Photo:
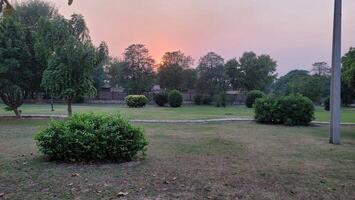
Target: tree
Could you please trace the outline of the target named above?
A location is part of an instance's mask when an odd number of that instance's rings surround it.
[[[123,54],[123,63],[117,64],[113,67],[118,67],[120,72],[117,77],[117,78],[114,82],[118,83],[118,85],[123,87],[128,94],[142,94],[150,91],[153,85],[155,78],[155,74],[153,68],[155,62],[149,53],[149,51],[144,45],[140,44],[133,44],[127,48]]]
[[[40,86],[43,72],[47,66],[47,58],[42,56],[36,50],[39,40],[44,41],[48,42],[46,38],[42,40],[40,37],[43,35],[39,34],[40,29],[41,19],[52,20],[60,17],[57,8],[52,4],[48,2],[40,0],[30,0],[15,5],[15,9],[16,11],[14,16],[24,25],[25,29],[25,33],[26,43],[29,49],[30,56],[29,63],[32,67],[34,72],[30,82],[29,83],[29,90],[26,96],[27,98],[29,95],[34,99],[37,93],[43,91]]]
[[[182,89],[183,91],[191,89],[195,89],[196,87],[197,82],[198,78],[198,74],[196,69],[188,68],[189,69],[184,69],[182,73]]]
[[[326,62],[317,62],[312,65],[313,67],[311,71],[314,75],[322,76],[326,76],[330,77],[331,74],[331,70],[329,66]]]
[[[292,82],[299,80],[303,77],[308,77],[309,75],[309,71],[303,70],[292,70],[285,75],[276,80],[277,81],[273,84],[272,89],[274,94],[283,96],[288,94],[290,90],[289,85]]]
[[[218,94],[223,91],[227,90],[227,80],[224,71],[224,59],[219,55],[213,52],[211,52],[206,55],[200,58],[198,67],[197,68],[199,78],[198,79],[197,87],[200,93],[205,94],[207,94],[211,96]]]
[[[21,114],[18,109],[23,103],[23,99],[26,91],[29,89],[27,84],[31,81],[31,77],[33,73],[33,70],[29,64],[30,55],[29,50],[26,44],[25,31],[23,25],[19,22],[13,17],[7,17],[0,21],[0,97],[7,107],[5,108],[14,112],[18,118]]]
[[[56,46],[55,52],[56,53],[49,57],[48,66],[43,75],[42,86],[48,91],[65,99],[68,106],[68,115],[72,116],[72,103],[75,97],[80,97],[91,96],[95,94],[96,90],[93,84],[92,75],[97,59],[95,49],[89,41],[82,42],[73,37],[69,37],[62,46]]]
[[[243,75],[238,61],[236,60],[238,59],[232,59],[228,61],[227,62],[225,65],[225,72],[228,79],[229,84],[230,84],[233,90],[243,89]]]
[[[184,81],[191,81],[190,77],[185,77],[183,76],[187,76],[192,75],[184,72],[186,70],[193,64],[193,60],[190,56],[186,56],[180,51],[177,51],[173,52],[166,52],[163,57],[160,65],[158,71],[158,81],[161,87],[167,89],[172,90],[176,89],[179,90],[183,90],[188,89],[183,87],[187,85]]]
[[[104,68],[107,67],[109,60],[109,50],[107,45],[105,42],[101,42],[98,48],[96,48],[96,62],[95,67],[92,74],[92,80],[93,78],[95,88],[98,90],[104,85],[104,80],[105,82],[106,77],[105,73]]]
[[[350,48],[350,49],[345,55],[342,60],[343,68],[343,79],[346,84],[350,87],[352,91],[355,91],[355,48]]]
[[[37,31],[39,24],[40,18],[55,19],[53,18],[59,17],[58,10],[55,6],[55,5],[46,1],[40,0],[31,0],[23,2],[20,4],[16,4],[15,7],[16,13],[15,11],[15,16],[18,18],[20,22],[33,31]]]
[[[240,70],[242,74],[243,80],[242,79],[243,86],[247,91],[254,90],[260,90],[265,91],[273,82],[276,78],[277,74],[275,74],[276,70],[277,64],[269,55],[262,55],[258,56],[253,52],[245,52],[239,60],[240,66]]]

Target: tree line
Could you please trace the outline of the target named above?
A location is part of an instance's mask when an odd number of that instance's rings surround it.
[[[97,47],[92,43],[89,30],[83,16],[79,14],[73,14],[68,20],[59,14],[57,9],[53,4],[40,0],[30,0],[14,6],[14,11],[9,15],[3,15],[0,20],[0,96],[7,109],[15,112],[18,117],[21,113],[18,109],[23,102],[24,98],[35,98],[40,94],[44,93],[46,98],[63,98],[68,105],[68,114],[72,113],[71,105],[76,99],[94,95],[106,82],[113,87],[122,87],[129,94],[144,94],[151,91],[153,85],[159,84],[162,89],[186,91],[192,89],[196,90],[198,94],[212,97],[230,90],[248,91],[259,90],[277,95],[283,95],[291,93],[300,93],[319,103],[324,97],[329,96],[330,70],[326,63],[316,63],[312,72],[297,70],[292,71],[278,79],[276,72],[277,63],[268,55],[258,55],[253,52],[245,52],[239,59],[235,58],[226,61],[222,56],[214,52],[210,52],[200,58],[195,65],[193,58],[180,51],[165,52],[160,63],[156,63],[146,46],[142,44],[134,44],[127,47],[120,58],[110,58],[107,44],[103,41]],[[354,96],[355,80],[355,49],[351,48],[343,59],[343,101],[345,105],[350,103]]]

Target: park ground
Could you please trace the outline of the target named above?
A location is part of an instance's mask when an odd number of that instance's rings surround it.
[[[75,164],[48,162],[38,152],[33,138],[35,133],[47,124],[47,120],[0,120],[0,193],[3,199],[135,199],[320,199],[355,199],[355,127],[342,126],[343,144],[335,146],[328,143],[328,126],[293,127],[262,125],[251,122],[196,124],[135,124],[144,128],[149,142],[147,155],[145,159],[138,159],[132,162],[118,164],[106,163],[87,163]]]
[[[163,107],[159,107],[152,105],[147,106],[143,108],[131,109],[124,105],[112,104],[77,104],[73,106],[73,113],[90,112],[96,112],[111,113],[120,112],[130,119],[134,119],[145,120],[149,119],[156,120],[170,120],[193,119],[201,119],[224,118],[238,117],[253,118],[254,114],[254,109],[248,108],[243,105],[235,106],[229,106],[225,108],[220,108],[213,106],[206,106],[186,105],[180,108]],[[56,104],[54,107],[55,111],[50,111],[50,104],[26,104],[20,107],[23,115],[67,115],[66,105],[62,104]],[[341,121],[344,123],[355,123],[355,108],[342,108],[341,117]],[[316,107],[315,116],[315,121],[329,122],[330,118],[330,111],[325,111],[323,107]],[[0,115],[14,115],[13,112],[10,112],[0,109]],[[0,104],[0,108],[5,106]]]

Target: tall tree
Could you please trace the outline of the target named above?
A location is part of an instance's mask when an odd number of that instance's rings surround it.
[[[125,89],[127,93],[134,94],[141,94],[150,91],[154,83],[155,78],[155,74],[153,69],[155,62],[149,53],[149,51],[144,45],[140,44],[133,44],[126,49],[123,54],[123,60],[124,64],[120,64],[119,67],[121,67],[119,77],[117,83]]]
[[[229,59],[225,65],[225,72],[228,79],[228,81],[234,91],[235,90],[243,89],[243,73],[242,73],[240,65],[237,59],[231,59],[230,61]]]
[[[291,83],[299,80],[304,77],[309,77],[309,71],[303,70],[291,70],[291,71],[286,74],[287,75],[282,76],[278,79],[276,81],[273,85],[272,88],[274,94],[279,95],[287,95],[290,91],[290,87],[289,89],[290,83]]]
[[[219,55],[213,52],[211,52],[206,55],[200,58],[198,67],[197,68],[199,78],[198,79],[197,88],[201,94],[202,93],[207,94],[212,96],[224,91],[227,89],[227,80],[224,71],[224,59]]]
[[[30,1],[25,1],[19,4],[15,4],[15,11],[16,9],[15,15],[20,21],[20,22],[33,31],[37,31],[40,19],[41,18],[53,19],[54,18],[59,17],[58,11],[57,7],[53,4],[47,1],[39,0],[28,0]]]
[[[96,48],[96,53],[97,57],[95,67],[93,71],[92,77],[93,79],[95,88],[98,90],[104,85],[104,80],[105,82],[106,77],[105,73],[104,68],[106,68],[109,62],[109,50],[107,45],[105,42],[101,42],[98,48]]]
[[[262,55],[258,56],[253,52],[245,52],[239,60],[241,73],[243,74],[243,86],[247,91],[254,90],[266,90],[273,82],[276,78],[277,74],[275,73],[276,71],[277,63],[268,55]]]
[[[183,88],[185,84],[184,81],[184,75],[189,75],[183,72],[188,69],[193,63],[193,59],[189,56],[185,56],[181,51],[175,51],[173,52],[166,52],[163,57],[158,69],[158,81],[161,87],[165,89],[175,90],[174,89],[180,90],[184,90],[187,88]]]
[[[7,107],[5,108],[14,112],[18,118],[21,114],[18,109],[23,103],[23,99],[26,91],[29,89],[28,85],[34,72],[29,64],[30,55],[29,50],[26,43],[25,31],[23,25],[19,22],[13,17],[6,17],[0,21],[0,97]]]
[[[27,96],[28,98],[29,94],[34,99],[38,92],[42,92],[42,88],[40,86],[44,69],[47,67],[47,59],[41,56],[36,51],[36,45],[38,45],[38,41],[42,39],[38,38],[41,36],[39,33],[41,19],[45,19],[50,20],[60,17],[57,8],[52,4],[48,2],[40,0],[29,0],[31,1],[26,1],[19,4],[15,4],[15,9],[16,11],[14,16],[24,25],[25,31],[26,43],[29,49],[30,56],[29,63],[33,69],[34,73],[32,79],[29,83],[29,90]]]
[[[72,116],[72,103],[75,97],[80,97],[91,96],[95,94],[96,90],[93,84],[92,75],[94,69],[97,62],[97,56],[94,48],[89,41],[82,42],[73,37],[69,37],[62,46],[56,46],[55,53],[49,57],[49,64],[43,75],[42,86],[48,91],[65,99],[68,107],[68,115]]]
[[[312,65],[312,69],[311,72],[315,75],[322,76],[326,76],[330,77],[331,73],[331,69],[327,63],[325,62],[317,62]]]
[[[349,87],[351,90],[355,91],[355,48],[350,48],[348,52],[345,55],[342,60],[343,70],[342,68],[343,73],[343,77],[342,77],[344,81]]]

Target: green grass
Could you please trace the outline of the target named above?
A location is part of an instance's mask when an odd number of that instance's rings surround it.
[[[230,106],[226,108],[218,108],[214,106],[197,106],[193,105],[189,106],[184,106],[180,108],[160,107],[150,105],[144,108],[129,108],[123,105],[107,104],[109,105],[92,105],[78,104],[73,106],[73,113],[84,112],[101,112],[110,113],[119,111],[124,114],[130,119],[205,119],[216,118],[239,117],[247,117],[252,118],[255,110],[247,108],[244,106]],[[59,115],[63,115],[67,114],[66,105],[60,104],[55,105],[55,111],[51,113],[49,104],[25,104],[20,108],[23,114]],[[355,108],[342,108],[341,119],[342,122],[355,123]],[[315,114],[316,120],[325,122],[330,120],[330,112],[326,111],[321,107],[317,107]],[[7,113],[4,109],[0,109],[0,115],[13,115],[12,111]]]
[[[7,199],[116,199],[119,192],[128,192],[127,199],[285,199],[352,199],[355,195],[355,127],[342,127],[343,145],[334,146],[328,143],[328,126],[294,127],[263,125],[252,123],[219,123],[192,125],[194,124],[168,124],[163,125],[155,124],[136,124],[144,128],[149,142],[148,150],[146,159],[122,164],[108,164],[90,163],[70,164],[51,162],[47,162],[37,151],[33,137],[38,130],[46,126],[47,121],[33,120],[0,120],[0,193],[4,192]],[[81,176],[72,177],[72,173],[77,173]]]

